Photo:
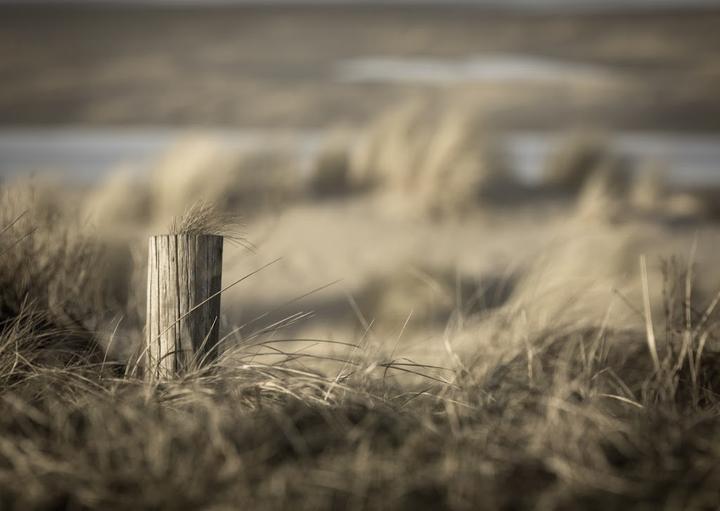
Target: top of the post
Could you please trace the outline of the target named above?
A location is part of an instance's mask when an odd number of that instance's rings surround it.
[[[191,238],[213,240],[223,240],[225,236],[214,234],[207,234],[185,233],[174,233],[160,234],[154,234],[149,236],[150,239],[156,239],[179,238]]]

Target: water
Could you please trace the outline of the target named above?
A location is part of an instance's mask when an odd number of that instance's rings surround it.
[[[280,149],[295,148],[300,158],[306,160],[314,154],[322,139],[319,133],[314,131],[292,132],[269,130],[222,130],[190,129],[166,127],[146,128],[62,128],[0,129],[0,175],[6,177],[34,175],[52,175],[75,181],[85,182],[96,181],[121,166],[128,166],[139,171],[151,165],[178,144],[193,138],[211,139],[229,150]]]
[[[351,83],[414,83],[439,86],[457,83],[539,82],[567,85],[611,80],[616,78],[616,73],[609,68],[579,63],[526,55],[498,54],[487,54],[456,59],[417,57],[364,57],[338,62],[335,71],[337,81]]]
[[[58,176],[63,179],[85,182],[97,181],[121,165],[132,165],[141,172],[177,144],[193,136],[214,139],[229,150],[273,149],[294,150],[301,161],[308,164],[322,145],[325,134],[321,131],[222,130],[202,131],[173,128],[45,128],[41,129],[0,129],[0,175],[7,177],[43,174]],[[609,141],[622,153],[667,169],[668,180],[676,184],[695,187],[720,185],[720,135],[622,132],[614,135]],[[507,135],[504,140],[509,159],[519,178],[528,183],[538,182],[544,162],[564,139],[561,133],[515,132]]]

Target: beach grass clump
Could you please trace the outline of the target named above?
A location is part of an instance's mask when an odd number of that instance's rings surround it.
[[[112,257],[96,239],[90,235],[78,213],[60,201],[51,202],[42,191],[27,183],[19,183],[1,188],[2,202],[0,209],[0,251],[2,258],[0,270],[0,320],[12,320],[28,307],[33,307],[54,318],[53,321],[70,327],[84,325],[101,315],[106,307],[117,306],[115,290],[108,280],[105,272],[112,263]]]
[[[310,195],[316,198],[335,198],[344,196],[354,192],[350,177],[350,152],[352,145],[352,136],[341,131],[337,131],[330,135],[315,157],[309,174],[308,185]]]
[[[584,220],[597,220],[614,223],[642,217],[672,221],[680,219],[697,219],[709,216],[703,209],[701,200],[693,193],[684,193],[673,190],[666,180],[666,170],[655,161],[642,159],[625,154],[613,145],[609,137],[600,133],[578,130],[565,137],[545,163],[542,184],[543,189],[576,201],[576,214]]]
[[[392,207],[429,216],[451,216],[467,212],[485,199],[491,198],[501,190],[506,190],[511,178],[501,148],[496,142],[492,132],[470,113],[429,105],[419,105],[414,103],[388,112],[369,127],[359,142],[351,148],[350,165],[350,178],[355,188],[375,190]]]
[[[211,138],[196,137],[181,140],[158,159],[141,170],[119,170],[94,188],[86,201],[85,213],[98,226],[132,237],[133,231],[151,230],[167,225],[168,219],[182,215],[185,211],[199,201],[212,203],[219,212],[247,217],[270,211],[276,211],[299,199],[302,190],[300,174],[293,153],[284,149],[232,149]]]
[[[142,381],[130,359],[118,360],[84,348],[100,342],[93,328],[71,329],[61,312],[87,326],[98,319],[95,291],[111,284],[90,271],[100,259],[75,231],[70,217],[20,201],[19,212],[9,199],[3,207],[1,276],[4,285],[0,329],[0,507],[4,510],[48,509],[113,510],[136,509],[525,509],[713,509],[720,496],[720,363],[718,293],[706,294],[712,277],[691,263],[640,264],[623,243],[612,244],[603,237],[549,254],[550,268],[525,268],[501,298],[479,311],[467,310],[448,320],[447,330],[416,334],[410,344],[429,343],[423,359],[407,355],[397,336],[374,333],[371,324],[358,339],[288,339],[273,327],[226,338],[228,346],[217,360],[168,381]],[[232,223],[206,203],[199,202],[174,222],[173,233],[232,235]],[[599,290],[588,291],[593,280],[605,291],[605,300],[620,294],[629,313],[623,315],[598,305]],[[425,297],[415,278],[397,285],[402,295],[419,296],[419,303],[435,300],[435,291]],[[444,307],[451,302],[452,284],[440,282]],[[620,276],[632,286],[619,286],[609,275]],[[637,240],[637,230],[623,233]]]
[[[152,222],[153,207],[150,187],[146,183],[139,169],[119,167],[115,169],[103,180],[95,185],[84,201],[83,214],[95,225],[111,229],[119,237],[124,234],[130,234],[140,226],[147,225]]]
[[[182,214],[186,209],[199,200],[214,204],[219,210],[247,216],[268,209],[282,206],[299,192],[299,174],[295,160],[289,152],[281,149],[236,151],[226,148],[219,142],[208,139],[190,139],[181,142],[166,154],[150,172],[151,201],[154,219],[161,221]]]
[[[578,215],[587,219],[602,219],[610,221],[618,220],[637,211],[637,207],[632,202],[633,190],[643,183],[632,179],[633,165],[629,159],[618,155],[608,157],[593,168],[578,192],[576,206]]]
[[[550,155],[544,164],[543,177],[542,181],[544,185],[566,193],[575,194],[579,193],[591,177],[601,169],[608,169],[617,158],[611,147],[611,143],[607,135],[598,132],[583,130],[576,130],[564,138]]]
[[[714,216],[706,201],[707,195],[694,190],[680,191],[669,186],[662,173],[648,161],[638,161],[626,156],[617,154],[604,159],[587,178],[576,197],[576,214],[584,220],[617,223],[639,218],[659,220],[670,223],[714,220]]]
[[[197,236],[204,235],[210,235],[221,236],[230,242],[249,246],[248,242],[243,236],[242,230],[243,226],[238,215],[221,211],[216,205],[205,201],[199,200],[188,207],[183,214],[172,218],[168,232],[173,235]]]

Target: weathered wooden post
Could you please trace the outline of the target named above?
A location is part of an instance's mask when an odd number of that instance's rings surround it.
[[[216,358],[219,328],[223,236],[187,234],[179,234],[150,236],[148,269],[145,374],[148,379],[166,378],[182,373],[202,361],[211,361]]]

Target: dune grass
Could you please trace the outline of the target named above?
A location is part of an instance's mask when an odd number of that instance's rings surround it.
[[[113,226],[124,225],[135,237],[160,227],[174,234],[217,234],[250,249],[234,212],[252,211],[268,197],[355,199],[369,194],[369,208],[355,211],[390,222],[373,199],[387,199],[414,218],[403,227],[428,222],[439,232],[465,215],[474,215],[471,232],[482,225],[477,214],[492,218],[493,199],[515,184],[487,130],[472,123],[472,116],[414,106],[391,112],[351,143],[345,137],[321,153],[308,183],[287,182],[284,156],[279,162],[262,155],[233,158],[206,144],[178,147],[152,172],[149,184],[124,175],[72,209],[61,203],[63,193],[17,185],[4,188],[0,217],[0,509],[104,510],[145,509],[468,509],[715,509],[720,499],[720,398],[719,305],[711,247],[702,265],[696,264],[697,246],[690,248],[687,262],[670,259],[659,265],[635,254],[657,230],[661,245],[677,236],[663,183],[629,179],[629,164],[596,139],[572,139],[549,164],[549,170],[529,200],[561,199],[559,243],[538,248],[523,238],[517,248],[532,255],[507,274],[467,280],[455,271],[414,268],[386,252],[385,268],[399,271],[368,280],[352,302],[363,329],[356,337],[286,338],[283,328],[309,318],[300,311],[280,319],[265,313],[225,326],[221,358],[170,381],[142,381],[137,348],[143,345],[144,244],[120,247]],[[427,351],[411,358],[403,348],[430,336]],[[384,316],[404,320],[399,335],[380,328]],[[100,232],[82,221],[94,206],[101,211]],[[624,305],[623,315],[609,309],[610,294]],[[532,231],[541,220],[539,202],[533,202]],[[306,236],[302,225],[291,236]]]
[[[711,509],[718,504],[720,483],[719,360],[716,344],[718,318],[717,297],[698,304],[692,265],[666,264],[662,314],[639,326],[616,327],[603,322],[564,320],[561,309],[548,328],[523,328],[523,313],[491,312],[505,326],[488,339],[478,330],[471,350],[454,350],[451,323],[444,344],[450,363],[445,367],[410,360],[394,349],[392,338],[376,347],[365,337],[351,341],[285,340],[261,333],[243,338],[211,365],[169,382],[146,383],[122,367],[128,361],[105,355],[97,342],[98,297],[109,283],[86,271],[103,260],[67,217],[33,213],[32,201],[13,206],[7,200],[3,212],[1,273],[4,285],[0,342],[0,508],[13,509]],[[216,217],[206,211],[177,222],[177,230],[210,229],[216,224],[197,220]],[[641,302],[633,305],[649,317],[651,307]],[[643,289],[661,284],[642,279]]]
[[[445,104],[433,104],[410,102],[387,112],[368,127],[354,146],[350,150],[348,179],[353,187],[372,190],[379,194],[387,207],[405,214],[439,217],[453,217],[467,212],[484,199],[495,198],[509,191],[508,185],[512,181],[503,150],[491,129],[482,123],[472,110],[449,107]]]

